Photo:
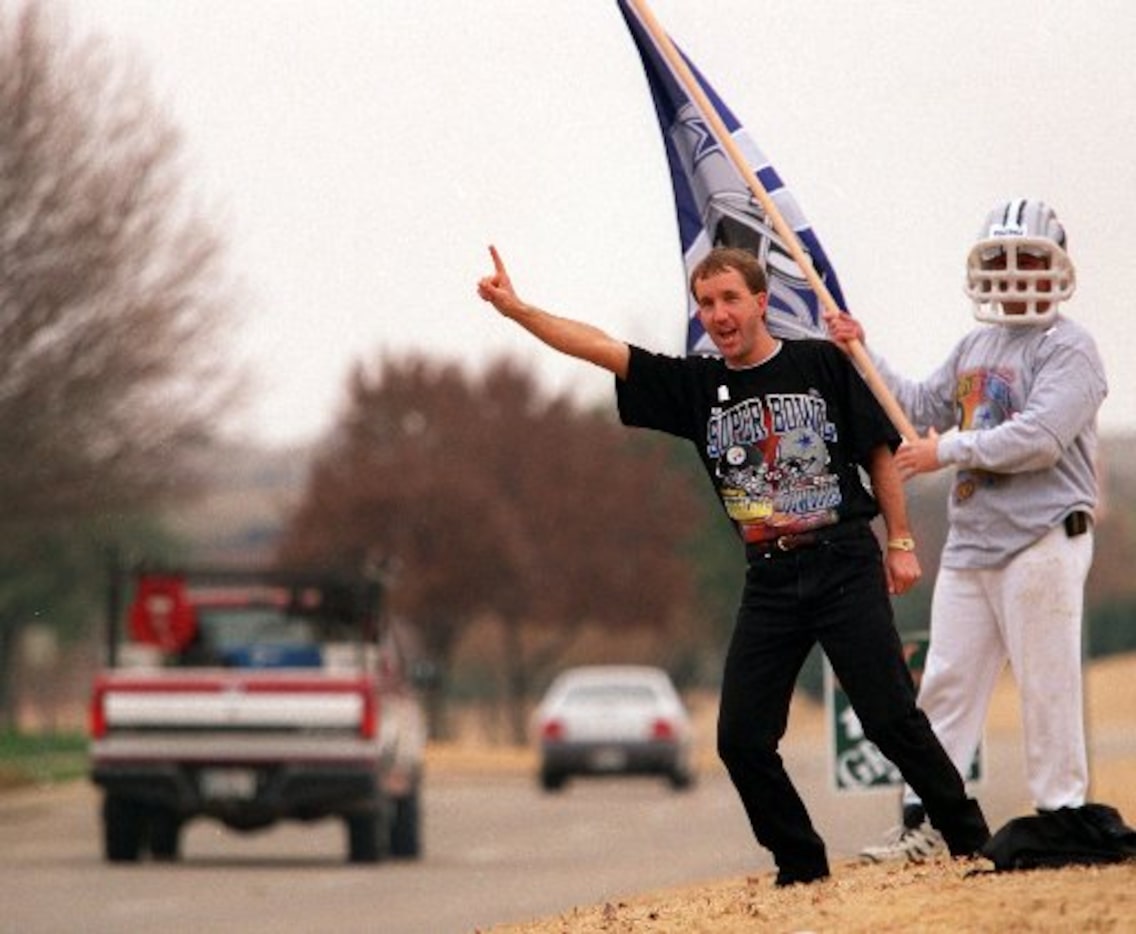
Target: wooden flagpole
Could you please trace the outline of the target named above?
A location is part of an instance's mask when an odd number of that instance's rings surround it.
[[[785,221],[775,203],[756,175],[710,100],[684,59],[643,0],[627,0],[635,9],[650,35],[706,121],[715,137],[749,187],[765,214],[826,310],[842,312],[803,248],[795,232]],[[909,441],[915,440],[918,435],[879,373],[861,342],[852,340],[843,343],[865,381],[903,438]]]

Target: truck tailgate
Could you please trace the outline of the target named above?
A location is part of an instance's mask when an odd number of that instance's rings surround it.
[[[304,672],[229,672],[221,669],[197,673],[170,671],[105,673],[95,681],[91,713],[92,753],[93,759],[162,757],[188,761],[267,761],[284,756],[292,760],[374,756],[376,746],[377,703],[373,680],[366,676]]]

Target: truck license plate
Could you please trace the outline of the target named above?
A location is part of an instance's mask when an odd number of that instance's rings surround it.
[[[202,770],[200,774],[200,786],[203,797],[210,800],[249,800],[255,798],[257,785],[257,776],[255,770],[243,768],[211,768]]]

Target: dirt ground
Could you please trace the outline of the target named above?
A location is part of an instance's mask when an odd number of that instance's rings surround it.
[[[1136,864],[1017,873],[968,875],[969,868],[944,862],[915,867],[836,865],[830,881],[784,890],[774,889],[771,876],[732,879],[582,908],[544,921],[491,928],[492,934],[649,934],[753,934],[757,932],[898,932],[1130,932],[1136,930]]]
[[[1107,866],[995,874],[986,861],[954,861],[946,858],[923,865],[863,865],[851,860],[834,863],[832,878],[818,884],[775,889],[772,872],[643,894],[598,905],[581,906],[559,916],[528,923],[493,927],[490,934],[696,934],[701,931],[725,934],[898,931],[941,932],[1136,932],[1136,862]],[[1088,670],[1089,729],[1136,729],[1136,654],[1102,661]],[[1136,759],[1136,755],[1094,764],[1092,798],[1118,808],[1129,824],[1136,824]],[[1019,709],[1012,683],[1006,678],[991,709],[988,731],[1015,728]],[[824,729],[822,710],[795,713],[792,729]]]

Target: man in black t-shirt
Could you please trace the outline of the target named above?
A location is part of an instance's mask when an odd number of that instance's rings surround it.
[[[478,295],[552,348],[614,372],[620,417],[625,424],[656,429],[691,441],[747,549],[746,581],[724,668],[718,726],[718,751],[741,798],[757,840],[775,855],[778,885],[810,882],[830,875],[826,850],[778,754],[797,677],[811,647],[819,641],[866,732],[921,796],[932,824],[941,831],[953,856],[973,856],[990,835],[984,817],[919,709],[887,595],[905,593],[920,577],[901,482],[891,457],[901,438],[845,355],[831,342],[820,340],[779,341],[766,329],[767,289],[763,266],[748,250],[714,248],[692,272],[690,284],[702,324],[722,357],[669,357],[631,346],[590,325],[548,313],[519,299],[496,249],[490,248],[495,270],[479,282]],[[868,522],[881,514],[888,542],[884,556]],[[871,492],[861,482],[860,467],[870,476]]]

